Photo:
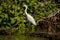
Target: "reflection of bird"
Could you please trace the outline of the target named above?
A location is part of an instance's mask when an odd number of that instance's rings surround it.
[[[36,26],[37,25],[33,17],[27,13],[27,7],[28,9],[27,5],[24,5],[25,9],[26,7],[25,11],[27,18],[30,22]]]

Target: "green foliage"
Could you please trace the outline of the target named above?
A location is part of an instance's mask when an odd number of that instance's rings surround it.
[[[36,20],[36,22],[41,18],[44,17],[48,16],[51,13],[57,10],[58,8],[57,8],[57,4],[53,2],[52,3],[48,3],[48,2],[40,2],[38,0],[26,0],[25,2],[24,0],[7,0],[7,1],[2,1],[2,0],[0,1],[0,27],[4,27],[5,28],[7,27],[7,28],[10,28],[13,27],[12,29],[12,31],[16,31],[16,30],[19,31],[20,33],[25,33],[25,29],[27,31],[29,30],[30,31],[30,29],[31,29],[31,31],[34,31],[35,29],[34,29],[34,25],[31,25],[31,23],[30,24],[28,20],[26,20],[26,15],[24,11],[23,5],[27,5],[28,6],[28,13],[34,17],[34,19]],[[18,26],[15,26],[14,28],[13,25],[17,24]],[[19,23],[18,25],[17,23]],[[19,28],[17,29],[17,28]],[[34,16],[33,16],[34,15]],[[32,28],[32,29],[31,29]]]

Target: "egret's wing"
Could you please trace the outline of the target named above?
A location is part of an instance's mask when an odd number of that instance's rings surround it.
[[[34,19],[31,15],[27,14],[27,18],[32,24],[36,25],[36,23]]]

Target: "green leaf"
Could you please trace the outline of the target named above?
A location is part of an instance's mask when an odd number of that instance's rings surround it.
[[[8,18],[8,16],[9,15],[5,14],[5,18]]]
[[[10,18],[11,20],[11,24],[14,24],[16,20],[14,18]]]
[[[2,19],[0,19],[0,24],[2,21]]]

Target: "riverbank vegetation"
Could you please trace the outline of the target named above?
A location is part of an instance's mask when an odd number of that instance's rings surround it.
[[[56,0],[54,0],[52,1],[52,0],[0,0],[0,30],[11,30],[12,32],[14,32],[14,33],[20,33],[20,34],[24,34],[24,33],[33,32],[35,31],[35,26],[29,22],[26,18],[26,15],[24,11],[25,9],[24,9],[23,5],[27,5],[28,6],[28,11],[27,11],[29,14],[32,15],[34,18],[37,24],[38,20],[40,20],[41,18],[43,18],[43,17],[47,17],[50,13],[57,11],[58,8],[60,8],[60,0],[58,0],[56,1]],[[33,16],[34,15],[34,16]],[[37,27],[36,28],[37,28]]]

